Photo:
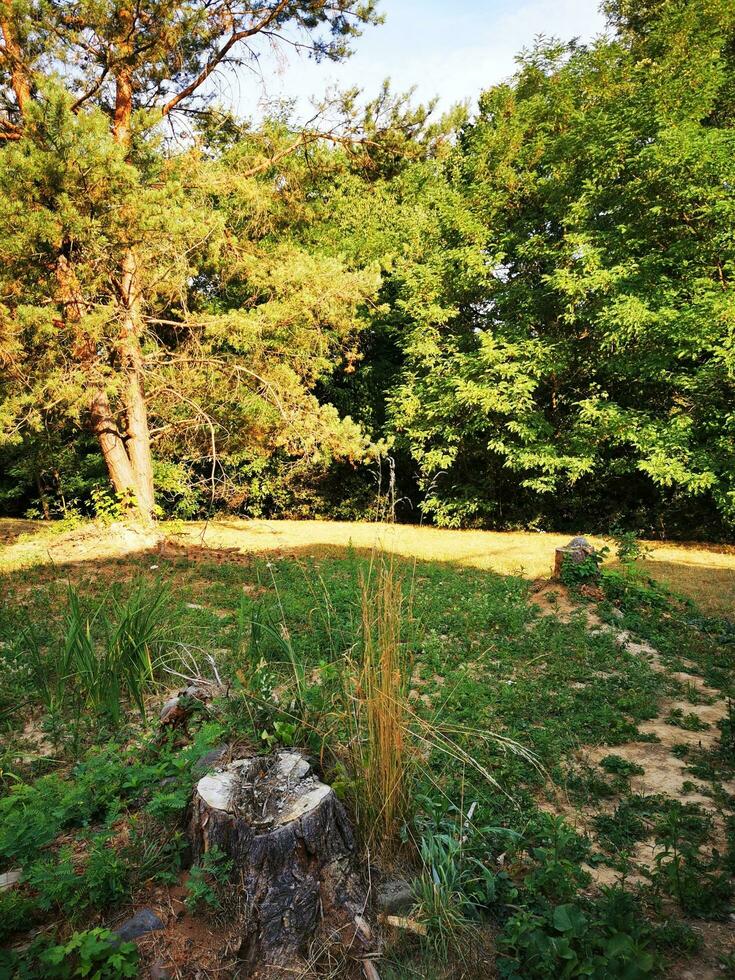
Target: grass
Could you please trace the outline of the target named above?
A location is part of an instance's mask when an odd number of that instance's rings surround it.
[[[410,626],[410,597],[404,593],[403,579],[397,574],[395,563],[378,558],[377,565],[360,572],[360,629],[356,669],[346,672],[345,677],[350,687],[348,694],[348,716],[350,720],[350,751],[352,772],[362,774],[362,789],[356,814],[368,845],[387,854],[397,841],[400,829],[409,811],[409,796],[417,758],[409,737],[411,711],[407,698],[410,682],[410,668],[407,651]]]
[[[540,532],[500,532],[440,529],[410,525],[390,525],[360,522],[243,520],[230,518],[208,522],[163,525],[163,531],[190,545],[204,544],[211,548],[236,548],[245,554],[321,558],[345,556],[348,547],[367,555],[377,547],[401,557],[443,563],[532,579],[549,574],[554,558],[554,549],[567,543],[571,535]],[[693,600],[707,615],[730,616],[735,594],[735,546],[688,543],[647,542],[650,553],[644,567],[654,578]],[[105,534],[87,543],[78,539],[70,552],[52,526],[40,522],[0,519],[0,540],[8,543],[0,557],[0,570],[51,559],[106,560],[135,549],[135,543]],[[605,543],[601,538],[589,538],[599,547]]]
[[[500,574],[475,565],[490,559],[461,550],[453,563],[435,536],[465,533],[388,529],[394,546],[379,562],[370,556],[363,525],[351,526],[354,546],[318,543],[320,527],[313,526],[289,547],[262,522],[247,533],[270,542],[236,564],[217,554],[137,554],[63,562],[43,558],[18,568],[13,544],[6,548],[0,587],[8,598],[0,614],[0,728],[5,741],[0,761],[0,872],[19,864],[29,869],[21,893],[0,899],[0,919],[59,926],[62,941],[68,923],[87,924],[91,912],[81,882],[92,881],[102,923],[108,922],[110,904],[146,894],[148,878],[169,884],[179,872],[177,839],[189,795],[196,752],[225,738],[267,748],[279,744],[303,746],[320,758],[327,777],[344,798],[373,859],[389,840],[375,874],[392,862],[415,881],[416,916],[428,932],[392,945],[379,972],[388,976],[488,976],[495,967],[508,976],[557,976],[569,961],[581,976],[604,956],[613,976],[650,976],[690,940],[683,925],[673,944],[661,932],[673,907],[714,919],[730,913],[727,845],[700,804],[675,807],[669,799],[633,794],[630,777],[646,778],[615,749],[633,740],[644,745],[638,725],[666,713],[682,685],[670,674],[685,665],[723,695],[734,694],[728,629],[634,577],[610,578],[608,597],[594,607],[599,618],[652,643],[660,653],[662,668],[616,644],[613,634],[590,630],[582,606],[568,617],[539,615],[525,574]],[[166,625],[144,614],[160,594],[164,608],[176,607],[176,648],[190,662],[211,659],[230,684],[229,697],[213,706],[194,747],[149,741],[133,688],[122,691],[120,729],[102,722],[105,699],[89,698],[80,731],[50,730],[42,685],[60,672],[30,673],[24,637],[32,623],[39,664],[62,656],[69,634],[102,664],[125,648],[146,679],[143,708],[151,697],[150,678],[166,679],[155,667]],[[727,720],[717,745],[685,753],[684,762],[726,813],[733,758]],[[642,839],[661,839],[660,865],[636,870],[644,883],[618,902],[594,890],[590,869],[627,867]],[[241,533],[211,525],[204,541],[229,548]],[[585,746],[609,746],[594,769],[578,765]],[[58,751],[46,753],[49,734],[60,740]],[[633,961],[651,965],[635,974],[625,972]],[[577,823],[573,803],[593,820]],[[420,557],[433,538],[434,558]]]

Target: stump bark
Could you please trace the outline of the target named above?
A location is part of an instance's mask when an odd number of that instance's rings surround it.
[[[199,780],[194,795],[190,823],[190,835],[195,861],[216,845],[232,858],[240,876],[246,904],[240,976],[252,978],[283,978],[301,975],[318,947],[338,947],[354,961],[365,963],[365,975],[369,975],[368,958],[377,952],[371,929],[365,919],[366,893],[354,866],[355,841],[345,811],[330,787],[319,781],[307,760],[296,751],[281,751],[267,757],[242,758]]]
[[[561,578],[564,565],[568,562],[572,564],[580,564],[588,557],[596,552],[595,548],[585,537],[575,537],[565,546],[555,549],[555,558],[553,578],[557,579]]]

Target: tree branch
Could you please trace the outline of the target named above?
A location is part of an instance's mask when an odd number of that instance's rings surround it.
[[[162,116],[166,117],[173,109],[197,90],[223,61],[231,49],[239,42],[245,39],[256,35],[267,29],[288,6],[290,0],[280,0],[260,22],[249,28],[238,31],[234,31],[228,40],[209,60],[198,76],[165,104],[162,109]]]

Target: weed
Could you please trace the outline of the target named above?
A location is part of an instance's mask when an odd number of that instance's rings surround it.
[[[78,728],[88,710],[100,714],[116,728],[122,720],[124,699],[131,699],[145,718],[145,695],[166,661],[166,651],[169,644],[172,618],[170,593],[165,585],[149,586],[141,581],[136,584],[125,602],[120,602],[113,597],[100,603],[89,613],[85,612],[79,593],[73,586],[68,587],[63,640],[59,643],[52,642],[47,653],[43,652],[36,633],[32,629],[25,632],[25,648],[38,696],[52,720],[66,713],[74,719]]]
[[[107,929],[94,928],[80,932],[76,932],[63,944],[31,947],[23,958],[26,962],[30,960],[31,971],[24,971],[22,975],[52,980],[69,980],[75,978],[91,977],[95,980],[117,980],[138,975],[138,950],[134,942],[122,942]]]
[[[596,551],[591,551],[580,561],[576,561],[567,555],[562,563],[560,576],[562,583],[571,589],[598,579],[600,575],[600,569],[609,552],[609,548],[604,547]]]
[[[407,699],[410,667],[406,645],[407,618],[410,614],[401,579],[393,564],[379,559],[376,570],[360,578],[361,629],[358,646],[358,661],[346,676],[349,719],[351,730],[349,748],[353,773],[360,774],[359,793],[356,799],[356,812],[358,823],[369,845],[376,844],[385,853],[395,846],[400,828],[407,816],[409,796],[417,758],[408,733],[412,714]]]
[[[706,730],[710,727],[708,723],[702,721],[696,713],[692,712],[686,713],[680,708],[675,708],[670,710],[665,719],[668,724],[684,730],[696,732]]]
[[[478,924],[481,912],[503,900],[511,900],[516,894],[506,874],[490,867],[488,846],[491,839],[511,841],[519,835],[502,828],[479,827],[473,822],[476,807],[473,803],[466,815],[459,814],[454,822],[445,814],[434,827],[419,821],[420,833],[419,851],[424,870],[414,885],[416,903],[412,915],[426,927],[425,944],[439,962],[445,962],[451,951],[461,950],[467,943],[470,931]]]
[[[645,771],[642,767],[613,753],[602,758],[599,764],[606,772],[626,777],[630,777],[636,775],[643,775]]]
[[[220,848],[215,845],[203,856],[201,862],[192,866],[187,881],[187,890],[186,905],[190,912],[206,909],[209,914],[218,911],[222,908],[222,898],[223,890],[232,872],[233,863]]]
[[[618,529],[612,529],[611,536],[615,546],[616,556],[619,562],[624,565],[630,565],[647,558],[651,553],[651,548],[642,543],[638,538],[635,532]]]
[[[534,980],[542,978],[574,977],[613,978],[636,980],[654,975],[657,971],[658,961],[653,945],[654,931],[646,921],[632,895],[618,888],[604,890],[598,902],[575,902],[543,907],[536,911],[522,910],[510,917],[498,939],[500,955],[498,965],[500,975],[508,980]]]

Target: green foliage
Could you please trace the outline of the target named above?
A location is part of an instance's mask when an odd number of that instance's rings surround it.
[[[138,956],[136,944],[130,942],[120,943],[109,930],[97,928],[74,934],[69,941],[59,946],[52,946],[41,954],[39,960],[48,971],[47,976],[57,978],[88,977],[92,980],[105,980],[122,977],[135,977],[138,971]]]
[[[632,980],[657,975],[660,960],[653,948],[654,931],[642,915],[634,897],[620,889],[606,889],[598,901],[560,904],[538,912],[524,910],[512,916],[505,925],[498,941],[501,957],[498,964],[501,976],[512,980],[585,976],[602,980],[609,978]]]
[[[641,766],[613,753],[602,758],[599,764],[606,772],[623,776],[628,777],[636,775],[643,775],[645,770]]]
[[[9,953],[4,963],[0,958],[0,969],[6,968],[9,976],[16,976],[25,980],[75,980],[80,977],[89,980],[118,980],[139,975],[137,946],[132,942],[122,942],[106,928],[93,928],[75,933],[66,942],[55,944],[44,938],[37,939],[21,954]]]
[[[612,529],[611,534],[615,547],[616,556],[619,562],[624,565],[631,565],[641,560],[646,558],[650,551],[646,546],[641,543],[637,537],[635,532],[618,529]]]
[[[508,844],[519,837],[514,831],[503,828],[485,827],[473,822],[475,807],[467,814],[449,812],[434,819],[433,825],[425,820],[416,822],[420,836],[419,851],[424,871],[414,884],[415,904],[412,914],[427,928],[425,945],[439,962],[445,962],[450,954],[465,945],[471,930],[480,920],[480,913],[503,901],[512,900],[517,893],[506,874],[491,867],[491,854],[498,844]]]
[[[599,579],[601,567],[609,551],[606,546],[598,550],[588,553],[581,561],[576,561],[569,555],[565,555],[562,564],[560,577],[563,583],[569,587],[573,588],[583,584],[593,582]]]
[[[0,356],[13,367],[0,381],[0,505],[49,517],[96,512],[106,521],[124,513],[130,502],[100,489],[104,464],[90,427],[90,392],[103,390],[115,413],[126,413],[119,280],[120,256],[135,242],[142,323],[135,327],[144,365],[158,507],[183,518],[226,507],[247,515],[363,517],[369,511],[379,457],[389,451],[396,462],[400,493],[440,525],[624,528],[616,543],[624,565],[644,556],[625,527],[660,533],[724,535],[735,519],[733,312],[735,139],[734,18],[729,0],[669,0],[641,5],[610,1],[611,33],[588,45],[543,41],[522,56],[516,76],[483,92],[473,121],[459,108],[438,122],[386,88],[361,107],[357,92],[344,93],[328,107],[341,122],[321,139],[282,113],[254,128],[219,110],[198,115],[195,144],[174,150],[162,141],[151,105],[196,75],[216,49],[223,22],[199,4],[139,15],[146,42],[135,55],[136,99],[130,153],[111,134],[104,86],[95,85],[93,65],[108,63],[111,24],[89,3],[84,10],[99,49],[96,61],[78,30],[52,8],[14,7],[17,35],[31,47],[32,97],[21,139],[5,141],[0,154],[0,202],[9,229],[0,252]],[[373,3],[291,3],[268,36],[296,26],[317,56],[344,57],[346,40],[376,18]],[[84,299],[72,319],[58,279],[63,267]],[[2,81],[11,125],[20,125],[15,96]]]
[[[14,888],[0,893],[0,943],[4,943],[15,934],[27,930],[34,921],[37,909],[36,904],[32,899],[20,893],[18,889]],[[0,956],[0,971],[2,968],[2,960]]]
[[[187,890],[186,905],[190,912],[200,911],[204,908],[210,913],[220,910],[222,906],[223,891],[232,873],[234,864],[219,847],[215,845],[204,854],[200,863],[193,865],[189,873],[186,886]]]
[[[607,527],[641,518],[651,529],[654,512],[675,522],[689,509],[708,527],[710,501],[727,524],[735,514],[733,454],[732,269],[733,180],[732,40],[735,29],[732,6],[724,0],[686,4],[663,0],[640,37],[634,29],[587,46],[543,42],[524,56],[517,77],[482,94],[478,119],[464,128],[441,199],[453,212],[428,227],[431,271],[440,270],[428,291],[416,267],[396,282],[409,319],[400,336],[406,364],[399,388],[391,393],[393,427],[419,466],[425,511],[447,526],[478,522],[511,523],[541,513],[546,526],[575,514]],[[435,207],[430,191],[422,200],[422,217]],[[679,524],[690,535],[692,522]]]
[[[85,611],[78,593],[71,585],[68,589],[63,638],[52,640],[45,651],[33,629],[25,631],[23,644],[38,696],[51,717],[51,723],[67,712],[80,723],[83,711],[90,710],[102,716],[115,728],[122,721],[124,699],[130,699],[145,718],[145,695],[171,657],[176,611],[172,606],[169,590],[164,584],[150,585],[141,580],[134,585],[124,602],[111,595],[90,611]]]

